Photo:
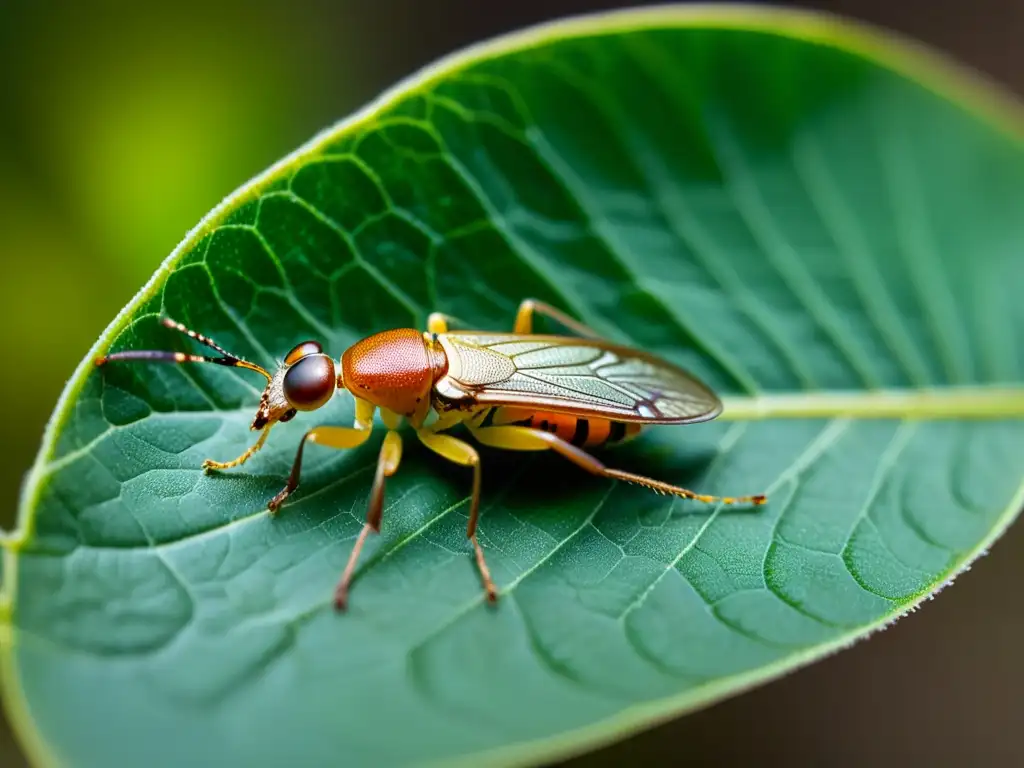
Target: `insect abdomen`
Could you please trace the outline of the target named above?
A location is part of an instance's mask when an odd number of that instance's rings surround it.
[[[569,414],[538,411],[511,407],[497,407],[490,410],[481,422],[481,426],[522,426],[549,432],[578,447],[592,448],[617,445],[632,439],[641,432],[643,425],[635,422],[623,422],[600,418],[592,418],[580,417]]]

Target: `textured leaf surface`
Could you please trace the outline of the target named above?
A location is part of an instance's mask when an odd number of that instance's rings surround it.
[[[274,519],[264,504],[280,488],[308,416],[276,428],[267,448],[240,472],[204,476],[201,460],[232,458],[248,445],[259,377],[215,367],[82,367],[67,391],[26,491],[21,530],[4,553],[10,629],[3,637],[5,696],[36,759],[74,765],[386,765],[463,757],[538,760],[697,706],[811,660],[904,612],[937,588],[999,534],[1020,505],[1024,468],[1023,152],[1017,135],[955,101],[954,87],[904,60],[885,65],[865,52],[871,41],[800,16],[751,16],[748,30],[730,12],[619,15],[583,26],[557,27],[455,59],[321,137],[236,195],[200,225],[96,348],[185,347],[154,320],[164,312],[269,368],[293,343],[314,336],[335,352],[376,329],[422,324],[438,308],[481,328],[508,329],[521,297],[547,298],[609,335],[685,364],[729,398],[725,415],[711,424],[654,430],[607,460],[706,492],[771,494],[761,511],[704,508],[591,478],[551,457],[485,453],[482,539],[503,598],[496,610],[486,608],[464,533],[469,476],[409,443],[401,470],[389,485],[383,533],[369,544],[346,616],[330,610],[331,590],[362,523],[377,442],[346,454],[310,450],[301,489]],[[326,419],[347,423],[352,406],[338,398]]]

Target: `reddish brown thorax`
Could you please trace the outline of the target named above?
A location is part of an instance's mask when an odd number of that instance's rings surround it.
[[[350,347],[342,356],[341,384],[356,396],[399,414],[410,417],[417,413],[424,413],[429,405],[430,393],[434,382],[447,371],[447,359],[439,345],[431,343],[422,332],[412,329],[395,329],[371,335]]]

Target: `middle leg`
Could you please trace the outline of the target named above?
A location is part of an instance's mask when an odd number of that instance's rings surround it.
[[[379,533],[382,518],[385,478],[390,477],[397,471],[401,459],[402,443],[399,433],[394,430],[388,430],[380,450],[365,523],[357,539],[345,568],[335,590],[334,602],[337,610],[345,610],[347,606],[349,589],[359,556],[367,537],[371,532]]]

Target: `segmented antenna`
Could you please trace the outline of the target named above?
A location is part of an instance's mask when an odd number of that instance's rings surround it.
[[[178,363],[197,362],[206,362],[231,367],[236,367],[255,371],[263,375],[269,381],[273,378],[265,369],[253,363],[244,360],[229,353],[210,338],[189,329],[182,324],[167,318],[160,318],[161,324],[168,328],[179,331],[200,343],[220,353],[220,357],[209,356],[178,352],[151,350],[129,350],[98,357],[94,363],[99,366],[112,361],[148,361]]]

